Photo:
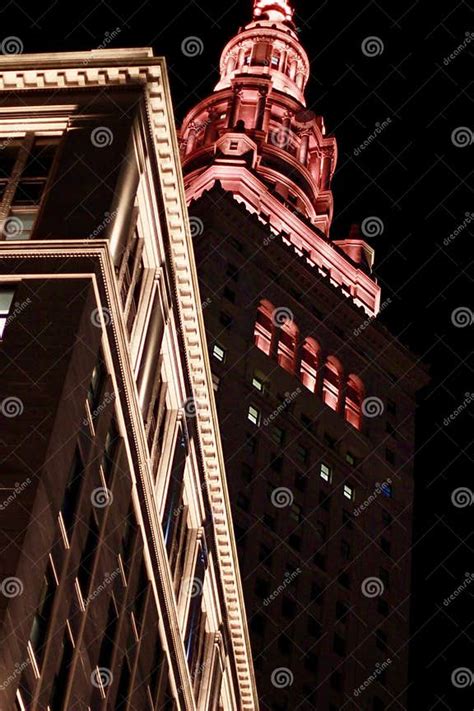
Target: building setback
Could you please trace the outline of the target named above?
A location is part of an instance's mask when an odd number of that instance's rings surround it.
[[[285,0],[255,0],[252,20],[227,43],[220,58],[220,77],[213,93],[188,112],[179,131],[182,160],[218,408],[261,708],[282,711],[406,708],[409,629],[415,395],[428,379],[416,360],[382,325],[376,315],[391,302],[383,302],[373,268],[374,251],[356,226],[343,239],[334,239],[330,231],[333,212],[331,181],[337,161],[336,139],[326,133],[324,120],[306,107],[304,94],[310,71],[308,56],[299,41],[290,4]],[[364,235],[377,234],[377,221],[363,226]]]
[[[0,58],[0,426],[0,709],[38,711],[250,710],[258,708],[201,308],[167,79],[163,61],[146,48],[57,54],[5,56]]]

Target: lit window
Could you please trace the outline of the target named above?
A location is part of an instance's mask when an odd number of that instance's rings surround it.
[[[350,500],[353,500],[354,496],[354,489],[352,486],[345,484],[343,488],[343,493],[344,497]]]
[[[260,411],[256,408],[254,406],[250,405],[248,411],[248,420],[250,420],[253,424],[258,425],[259,425],[260,419]]]
[[[353,455],[349,452],[347,452],[345,457],[347,462],[351,465],[353,466],[355,463],[355,459]]]
[[[332,472],[331,468],[327,465],[323,463],[321,465],[320,472],[320,476],[324,481],[329,482],[331,481],[332,476]]]
[[[9,314],[14,295],[14,288],[10,286],[0,287],[0,337],[2,339],[5,328]]]
[[[217,392],[219,389],[220,379],[217,375],[213,374],[212,373],[212,378],[213,388],[214,392]]]
[[[213,357],[217,359],[220,362],[224,362],[225,360],[226,355],[226,351],[220,346],[216,344],[213,346],[212,353]]]
[[[252,380],[252,386],[257,390],[260,392],[264,392],[264,385],[263,381],[260,377],[254,376]]]

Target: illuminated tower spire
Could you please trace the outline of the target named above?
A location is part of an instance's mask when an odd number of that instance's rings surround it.
[[[351,235],[347,240],[330,241],[330,230],[333,214],[331,183],[337,160],[337,146],[335,137],[326,135],[324,120],[306,107],[305,91],[310,73],[309,58],[299,39],[293,20],[294,11],[288,0],[254,0],[252,19],[224,46],[220,61],[220,78],[213,93],[191,110],[185,118],[180,132],[183,167],[188,202],[194,200],[218,183],[277,233],[283,234],[288,243],[293,243],[308,260],[326,274],[372,316],[378,309],[381,292],[370,274],[373,260],[373,249],[362,240]]]
[[[283,22],[292,23],[294,12],[287,0],[255,0],[254,3],[253,18],[255,21],[265,19],[274,22]]]

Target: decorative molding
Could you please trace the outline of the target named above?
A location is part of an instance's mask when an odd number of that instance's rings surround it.
[[[219,570],[222,578],[229,632],[235,661],[240,707],[244,711],[259,709],[242,590],[238,568],[237,557],[218,421],[214,398],[210,365],[206,347],[205,332],[182,175],[178,160],[179,152],[165,63],[162,58],[154,58],[148,48],[135,50],[96,50],[92,52],[39,55],[22,55],[0,57],[0,91],[45,90],[57,91],[64,88],[123,86],[141,84],[144,88],[151,121],[151,129],[159,172],[160,185],[165,208],[165,216],[177,286],[176,292],[180,322],[194,397],[199,404],[196,416],[198,439],[208,488],[217,548]],[[187,686],[185,690],[190,709],[195,707]],[[145,490],[148,483],[142,473],[147,464],[142,461],[140,465]],[[71,256],[78,253],[69,247]],[[142,440],[139,447],[142,451],[145,444]],[[58,244],[52,251],[55,255]],[[33,255],[28,249],[28,258]]]

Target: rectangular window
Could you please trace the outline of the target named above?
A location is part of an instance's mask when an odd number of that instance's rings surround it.
[[[299,505],[295,503],[294,502],[291,506],[290,511],[290,517],[297,522],[301,522],[302,518],[302,507]]]
[[[354,496],[354,489],[351,485],[345,484],[344,483],[343,492],[344,497],[350,500],[353,500]]]
[[[325,481],[329,483],[331,482],[332,478],[332,471],[331,467],[323,463],[321,463],[320,472],[320,477]]]
[[[218,392],[219,390],[220,383],[220,379],[217,375],[213,374],[212,375],[212,383],[214,392]]]
[[[234,264],[228,262],[227,266],[226,275],[233,279],[234,281],[238,281],[239,274],[239,270],[238,269]]]
[[[30,636],[30,641],[38,663],[41,659],[45,644],[57,585],[50,565],[49,564],[44,576],[41,591],[39,604],[33,620]]]
[[[113,471],[113,468],[120,437],[114,420],[112,420],[108,431],[105,438],[104,449],[102,460],[102,467],[106,481],[109,483],[111,479]]]
[[[386,459],[389,464],[394,465],[395,463],[395,454],[391,449],[387,448],[385,452]]]
[[[303,463],[307,463],[309,459],[309,452],[307,448],[302,445],[297,445],[296,453],[299,460],[303,462]]]
[[[376,630],[375,636],[376,636],[376,647],[382,651],[386,651],[387,647],[387,635],[383,632],[380,630]]]
[[[248,420],[250,420],[253,424],[258,426],[260,423],[260,411],[256,408],[254,406],[250,405],[248,409]]]
[[[345,458],[348,463],[352,466],[354,466],[356,461],[354,456],[349,452],[347,452]]]
[[[84,601],[87,597],[93,572],[95,557],[99,540],[99,529],[95,519],[94,513],[92,513],[89,520],[89,530],[83,551],[77,575]]]
[[[224,312],[220,312],[220,322],[224,327],[225,328],[230,328],[233,322],[233,317],[228,314]]]
[[[231,303],[235,303],[235,299],[236,297],[235,292],[228,287],[225,287],[223,293],[224,298],[231,302]]]
[[[58,671],[54,678],[51,693],[49,705],[52,711],[61,711],[63,708],[64,697],[67,690],[69,677],[69,671],[72,663],[74,652],[74,646],[70,636],[67,624],[62,645],[61,660]]]
[[[0,339],[2,339],[4,333],[11,307],[12,302],[14,297],[14,286],[4,285],[6,286],[0,286]]]
[[[226,351],[220,346],[216,344],[215,343],[212,349],[212,354],[214,358],[220,362],[224,362],[226,357]]]
[[[171,471],[162,523],[166,546],[169,556],[173,549],[178,531],[179,515],[184,485],[184,474],[188,452],[186,438],[184,432],[180,429],[176,440],[173,461]]]
[[[70,540],[75,518],[75,516],[79,502],[81,487],[84,476],[84,469],[82,460],[78,449],[76,449],[70,471],[69,476],[64,495],[62,509],[62,516],[65,528]]]
[[[283,444],[285,436],[285,431],[282,429],[278,427],[274,427],[272,430],[272,439],[278,444]]]
[[[193,590],[197,590],[197,594],[192,595],[189,609],[188,620],[185,638],[185,645],[186,655],[191,669],[198,649],[198,643],[202,626],[205,622],[202,607],[204,582],[207,565],[207,552],[200,544],[193,579]]]
[[[252,380],[252,386],[259,392],[263,393],[264,391],[264,384],[263,380],[259,377],[258,376],[254,376]]]
[[[58,139],[43,138],[35,137],[33,133],[28,133],[20,142],[6,148],[6,160],[1,160],[0,181],[0,190],[2,194],[2,207],[3,213],[8,215],[3,226],[3,238],[8,241],[30,239],[52,166]]]
[[[91,378],[87,395],[88,404],[93,417],[98,407],[103,388],[105,383],[106,373],[105,365],[101,354],[100,354],[97,362],[92,372]]]

